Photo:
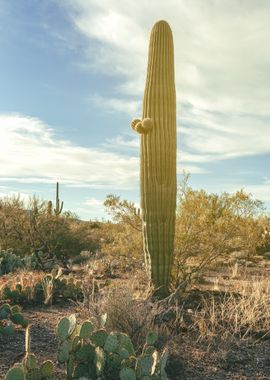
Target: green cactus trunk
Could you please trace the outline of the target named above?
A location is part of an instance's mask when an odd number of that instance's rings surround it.
[[[59,191],[59,184],[57,181],[56,188],[56,206],[54,210],[55,215],[57,216],[61,214],[63,207],[63,200],[60,204]]]
[[[172,32],[167,22],[159,21],[154,26],[151,33],[149,50],[147,74],[143,105],[143,117],[142,121],[138,119],[132,120],[132,128],[141,134],[141,145],[140,160],[141,214],[143,226],[143,232],[144,248],[147,270],[152,283],[155,289],[159,289],[158,293],[163,296],[168,293],[169,282],[173,256],[175,225],[176,195],[176,98],[174,76],[174,56]]]

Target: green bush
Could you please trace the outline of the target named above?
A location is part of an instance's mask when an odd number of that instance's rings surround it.
[[[74,215],[68,212],[57,215],[51,211],[51,202],[46,202],[34,197],[26,204],[18,197],[7,197],[0,200],[0,245],[2,249],[6,251],[12,249],[14,254],[21,257],[28,256],[41,250],[45,254],[51,259],[55,258],[65,263],[67,258],[79,255],[81,251],[86,250],[93,252],[99,247],[98,243],[92,239],[91,227],[89,223],[82,222]]]
[[[176,225],[175,252],[175,260],[174,273],[176,285],[186,280],[191,281],[193,277],[202,271],[215,261],[223,261],[225,257],[228,259],[233,252],[240,251],[248,259],[252,259],[256,254],[257,245],[261,244],[262,238],[260,219],[264,212],[263,203],[241,190],[234,193],[209,194],[203,190],[193,190],[187,183],[187,179],[179,185]]]

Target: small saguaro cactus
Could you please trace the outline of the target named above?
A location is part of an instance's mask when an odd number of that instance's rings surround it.
[[[134,119],[131,123],[131,128],[141,135],[140,156],[140,179],[141,201],[141,213],[143,232],[144,248],[147,270],[153,286],[161,297],[168,293],[169,282],[173,256],[175,225],[176,197],[176,97],[174,75],[174,53],[172,32],[169,25],[166,21],[159,21],[154,26],[151,33],[149,49],[147,74],[143,105],[142,120]]]
[[[57,181],[56,188],[56,208],[55,206],[54,211],[55,215],[60,215],[62,211],[63,207],[63,200],[60,205],[59,192],[59,184]]]

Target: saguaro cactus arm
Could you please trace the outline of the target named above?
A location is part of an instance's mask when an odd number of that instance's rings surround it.
[[[142,120],[138,119],[136,119],[132,120],[131,125],[132,129],[137,132],[141,134],[142,133],[148,133],[152,131],[153,127],[153,123],[152,119],[148,118],[146,118]]]

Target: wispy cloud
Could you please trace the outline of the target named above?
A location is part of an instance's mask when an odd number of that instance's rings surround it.
[[[110,139],[107,139],[106,143],[104,143],[104,146],[109,148],[112,149],[117,149],[117,150],[122,148],[135,149],[138,151],[140,146],[140,140],[138,136],[137,136],[133,138],[130,138],[120,135],[114,138]]]
[[[270,3],[266,1],[256,2],[249,0],[244,3],[236,0],[229,0],[225,2],[172,0],[169,6],[161,0],[145,4],[141,2],[110,0],[104,2],[75,0],[65,2],[76,30],[89,39],[89,48],[84,53],[91,69],[117,75],[121,74],[122,82],[115,87],[116,98],[96,99],[107,106],[109,110],[113,109],[138,116],[139,104],[134,98],[130,100],[129,95],[136,96],[141,101],[145,76],[149,31],[154,22],[163,17],[170,22],[174,35],[175,49],[176,83],[179,105],[178,125],[181,137],[181,149],[198,161],[226,159],[244,156],[270,153],[270,135],[269,131],[270,117],[269,105],[270,99],[270,78],[269,74],[270,54],[268,43],[270,36],[269,19]],[[90,43],[96,40],[95,51],[90,49]]]
[[[104,207],[103,205],[104,201],[102,200],[97,199],[93,197],[89,199],[87,199],[84,203],[84,204],[91,207],[98,208]]]
[[[182,106],[183,114],[179,119],[179,126],[178,131],[184,142],[184,145],[190,150],[204,155],[211,154],[212,158],[221,159],[228,159],[236,157],[260,154],[266,154],[270,153],[270,135],[269,131],[270,117],[264,117],[260,114],[258,115],[249,113],[223,112],[214,112],[196,109],[190,106]]]
[[[140,107],[140,102],[137,100],[131,100],[120,98],[113,98],[103,97],[99,95],[90,96],[87,100],[97,107],[105,108],[107,112],[117,112],[126,113],[131,116],[134,115],[138,114]]]
[[[58,180],[67,185],[95,188],[113,187],[117,189],[122,188],[129,188],[138,182],[138,158],[122,154],[99,148],[88,148],[77,146],[66,140],[62,140],[56,137],[54,130],[39,119],[17,114],[14,115],[0,115],[0,122],[1,136],[0,147],[1,151],[0,174],[2,181],[14,181],[24,183],[49,183]]]

